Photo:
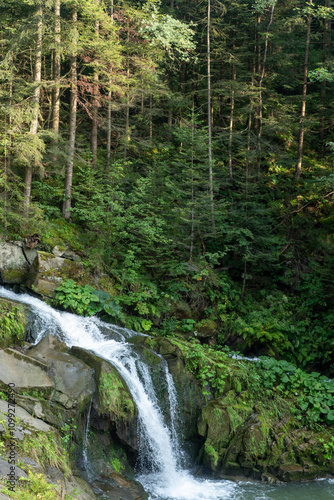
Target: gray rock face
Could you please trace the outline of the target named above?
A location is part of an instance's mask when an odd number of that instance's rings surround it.
[[[17,419],[15,427],[15,431],[18,431],[25,434],[27,429],[31,429],[33,431],[37,431],[48,432],[52,430],[51,426],[46,423],[42,420],[34,417],[24,409],[17,405],[15,405],[15,418]],[[6,401],[0,400],[0,418],[7,420],[5,415],[8,411],[8,402]],[[21,439],[25,436],[15,436],[19,439]]]
[[[12,349],[6,349],[4,350],[0,350],[0,386],[6,386],[11,383],[15,383],[15,390],[26,389],[35,389],[44,391],[53,390],[54,384],[46,372],[46,367],[41,363]]]
[[[94,392],[95,388],[93,376],[94,376],[94,370],[81,360],[69,354],[67,346],[55,337],[49,335],[43,338],[40,343],[29,351],[29,356],[38,361],[46,364],[48,373],[54,384],[55,392],[52,397],[52,400],[61,404],[64,408],[70,409],[78,407],[82,408],[88,404]]]
[[[28,284],[33,281],[36,273],[37,255],[36,249],[30,250],[24,248],[23,244],[19,244],[3,242],[0,242],[0,278],[3,283],[14,284]]]

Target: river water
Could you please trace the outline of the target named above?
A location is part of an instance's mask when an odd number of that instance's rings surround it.
[[[165,373],[169,396],[169,407],[170,415],[167,422],[160,408],[148,367],[132,349],[127,340],[137,333],[120,327],[104,323],[95,318],[85,318],[55,310],[40,300],[25,294],[16,294],[0,286],[0,297],[8,298],[29,305],[34,315],[33,327],[37,344],[47,334],[56,335],[70,347],[77,346],[91,350],[111,363],[119,372],[127,384],[138,409],[139,416],[140,448],[137,480],[142,484],[150,496],[150,500],[326,500],[334,498],[334,479],[321,480],[313,482],[273,486],[256,482],[221,480],[213,480],[194,476],[185,466],[184,454],[180,446],[174,424],[177,414],[176,394],[172,380],[166,367]]]

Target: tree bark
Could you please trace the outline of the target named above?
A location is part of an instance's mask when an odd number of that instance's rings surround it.
[[[295,173],[295,180],[299,180],[301,175],[302,169],[303,146],[304,136],[304,124],[306,113],[306,103],[307,89],[308,67],[309,56],[310,36],[312,15],[310,11],[307,20],[307,30],[305,46],[305,52],[303,72],[303,77],[302,100],[301,110],[300,117],[300,123],[298,143],[298,151],[296,168]],[[310,4],[312,4],[314,0],[310,0]]]
[[[95,68],[93,79],[93,90],[92,113],[92,117],[91,140],[92,164],[95,169],[97,166],[97,159],[98,137],[98,115],[99,101],[98,97],[99,93],[99,76],[97,71]],[[98,20],[95,20],[95,32],[97,38],[99,36],[100,24]],[[96,0],[96,3],[99,4],[101,0]]]
[[[325,146],[324,140],[325,132],[325,125],[326,95],[326,80],[323,80],[321,87],[321,93],[320,97],[321,103],[320,131],[321,151],[322,155],[324,154]],[[323,60],[324,66],[329,58],[328,57],[330,53],[331,37],[331,19],[325,19],[324,22],[323,45]],[[326,0],[326,7],[331,9],[331,0]]]
[[[229,159],[228,164],[229,174],[229,178],[232,179],[233,177],[232,154],[233,134],[234,115],[235,99],[234,82],[236,79],[236,73],[235,66],[236,65],[232,64],[232,78],[230,98],[230,107],[229,130],[229,136],[228,153]]]
[[[76,51],[77,31],[76,27],[77,17],[77,12],[75,9],[72,14],[72,20],[74,27],[74,50],[72,51],[70,65],[71,90],[70,95],[70,112],[69,135],[69,150],[68,159],[66,167],[63,212],[64,218],[68,220],[71,216],[71,204],[73,172],[73,167],[75,147],[76,133],[77,103],[77,56]]]
[[[58,141],[57,136],[59,132],[60,100],[60,87],[61,65],[61,57],[60,53],[61,35],[60,12],[60,0],[55,0],[55,45],[53,61],[53,70],[54,86],[52,94],[52,128],[56,136],[53,142],[57,143]]]
[[[215,229],[214,203],[213,188],[213,179],[212,140],[211,101],[211,56],[210,39],[211,17],[211,0],[208,0],[207,17],[207,67],[207,96],[208,118],[208,150],[209,172],[209,191],[211,210],[211,216],[212,228]]]
[[[32,119],[30,127],[30,134],[37,135],[38,127],[38,121],[40,109],[41,80],[42,58],[42,49],[43,27],[43,9],[42,4],[38,4],[36,8],[37,24],[37,33],[36,50],[34,72],[34,87],[32,103],[33,109]],[[23,210],[25,219],[29,219],[29,213],[31,194],[32,173],[33,167],[31,164],[25,168],[25,185],[23,203]]]
[[[262,150],[261,141],[262,137],[263,117],[263,100],[262,87],[263,81],[265,74],[266,68],[266,64],[268,49],[268,44],[269,30],[272,23],[274,14],[275,4],[273,4],[271,10],[270,19],[267,28],[266,32],[265,41],[264,51],[262,65],[261,74],[259,84],[259,99],[258,122],[258,126],[257,149],[257,165],[258,171],[260,171],[261,165],[261,158]]]
[[[107,126],[107,172],[108,174],[110,170],[111,158],[111,142],[112,122],[112,111],[111,96],[112,98],[111,87],[112,81],[110,77],[109,81],[108,102]],[[111,4],[110,13],[111,20],[113,23],[114,15],[114,0],[111,0]],[[111,68],[110,71],[111,73]]]

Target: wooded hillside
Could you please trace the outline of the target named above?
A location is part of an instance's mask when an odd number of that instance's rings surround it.
[[[4,0],[0,7],[1,24],[0,103],[0,213],[3,238],[11,240],[37,235],[40,249],[50,251],[57,244],[80,253],[87,266],[106,276],[106,289],[116,302],[115,319],[134,329],[170,334],[177,329],[218,346],[227,343],[246,352],[259,351],[285,358],[305,368],[320,369],[333,375],[334,315],[332,311],[334,259],[333,225],[334,141],[332,132],[334,85],[331,0],[205,0],[133,1],[111,0]]]

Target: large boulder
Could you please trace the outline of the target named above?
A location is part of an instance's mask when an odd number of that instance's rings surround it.
[[[67,346],[56,337],[49,335],[41,340],[37,346],[32,347],[28,352],[29,358],[45,366],[48,376],[52,381],[54,388],[47,406],[43,402],[45,414],[44,418],[54,425],[60,425],[64,419],[64,415],[68,419],[77,417],[78,412],[81,413],[88,408],[95,390],[94,377],[94,370],[88,366],[81,360],[71,355]],[[20,399],[20,403],[29,407],[31,410],[36,412],[36,401],[31,398]],[[61,407],[62,420],[55,420],[54,410],[54,406]]]
[[[29,249],[25,247],[23,243],[19,242],[15,243],[4,242],[0,242],[0,282],[7,284],[22,284],[30,286],[33,282],[36,276],[38,263],[37,252],[35,249]]]
[[[74,261],[52,253],[38,251],[38,273],[32,285],[32,289],[37,293],[47,297],[54,297],[56,288],[60,286],[62,282],[68,279],[73,279],[79,282],[82,278],[86,277],[86,272],[84,266],[79,262]]]
[[[54,388],[54,383],[48,375],[47,372],[47,366],[43,363],[37,360],[33,359],[18,351],[7,347],[5,350],[0,350],[0,386],[3,390],[10,384],[14,384],[15,388],[15,391],[34,390],[38,391],[42,394],[50,394]]]

